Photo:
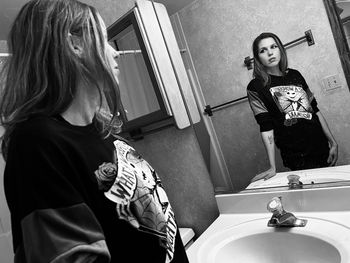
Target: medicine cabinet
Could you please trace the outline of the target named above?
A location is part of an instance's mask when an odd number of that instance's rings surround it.
[[[170,123],[181,129],[188,127],[193,122],[198,122],[200,118],[191,89],[176,40],[165,7],[161,4],[143,0],[137,0],[134,8],[128,12],[107,28],[109,43],[121,54],[117,59],[120,71],[119,78],[119,85],[123,109],[120,115],[123,121],[123,132],[135,133],[150,125],[155,127]]]

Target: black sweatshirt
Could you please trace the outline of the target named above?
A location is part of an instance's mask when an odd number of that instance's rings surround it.
[[[318,117],[316,114],[319,111],[316,100],[310,90],[305,80],[298,70],[288,69],[284,76],[278,76],[270,75],[271,80],[269,84],[264,87],[261,81],[256,78],[250,81],[247,88],[248,99],[256,120],[260,127],[260,132],[274,130],[274,134],[276,146],[281,150],[282,159],[292,156],[316,156],[328,154],[329,148],[327,139],[324,133]]]
[[[166,262],[167,250],[163,240],[159,236],[149,231],[141,231],[124,218],[122,212],[117,212],[117,204],[106,197],[104,191],[100,190],[96,175],[111,172],[106,165],[115,165],[116,157],[115,138],[103,139],[93,123],[86,126],[76,126],[72,125],[59,116],[54,117],[36,116],[18,125],[11,136],[4,175],[5,192],[11,215],[13,242],[17,262],[37,263],[63,259],[67,262],[74,262],[78,259],[89,262],[87,258],[96,258],[98,262]],[[179,234],[177,229],[174,256],[172,262],[177,263],[188,262]],[[129,206],[121,206],[132,209],[130,213],[137,219],[142,227],[142,218],[150,219],[152,224],[153,217],[147,217],[134,210],[146,207],[146,204],[134,205],[138,200],[134,199],[129,201]],[[155,189],[148,189],[148,205],[161,205],[152,194]],[[139,184],[142,179],[134,177],[135,181]],[[166,232],[166,223],[162,230]],[[132,194],[136,195],[135,188]],[[158,181],[157,185],[161,187]]]

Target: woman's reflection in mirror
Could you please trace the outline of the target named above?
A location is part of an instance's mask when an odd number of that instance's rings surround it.
[[[250,105],[256,120],[259,125],[262,139],[268,157],[270,168],[252,178],[251,182],[261,179],[268,179],[276,175],[275,145],[280,151],[284,166],[293,170],[299,170],[326,167],[335,165],[338,157],[338,146],[332,134],[324,117],[317,106],[317,102],[307,83],[301,73],[297,69],[288,68],[288,61],[285,48],[277,35],[267,32],[259,35],[254,41],[252,46],[254,57],[254,67],[253,78],[247,86],[247,93]]]

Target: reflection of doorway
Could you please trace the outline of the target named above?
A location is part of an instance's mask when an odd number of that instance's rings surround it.
[[[340,19],[341,23],[343,27],[344,32],[348,47],[350,46],[350,1],[338,0],[336,0],[335,3],[336,3],[336,7],[337,13]]]
[[[350,42],[350,18],[349,16],[346,20],[342,20],[342,23],[344,31],[348,46],[349,46]]]
[[[336,44],[338,52],[342,65],[347,82],[349,89],[350,87],[350,0],[323,0],[328,16],[331,27]]]

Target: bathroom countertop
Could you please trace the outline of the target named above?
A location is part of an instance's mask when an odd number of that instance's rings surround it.
[[[262,179],[254,182],[250,184],[242,191],[240,193],[262,192],[271,191],[271,189],[276,191],[281,190],[287,190],[289,189],[287,176],[292,174],[300,176],[300,180],[303,184],[303,189],[309,189],[327,187],[343,186],[350,185],[350,165],[340,165],[342,166],[328,167],[322,168],[293,171],[282,172],[278,173],[273,177],[267,180]]]
[[[194,236],[195,235],[193,229],[191,228],[179,228],[180,233],[183,244],[186,245]]]

